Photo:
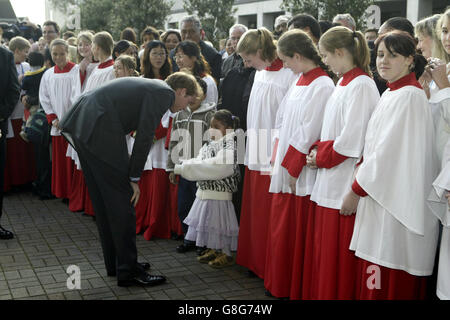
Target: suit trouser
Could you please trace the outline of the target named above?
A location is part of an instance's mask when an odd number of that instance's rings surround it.
[[[34,184],[37,192],[41,196],[51,196],[51,177],[52,169],[50,157],[50,150],[49,141],[50,139],[49,132],[47,137],[43,138],[41,142],[33,142],[34,149],[36,161],[36,168],[37,178]]]
[[[127,174],[119,171],[98,159],[81,144],[74,141],[76,150],[78,154],[88,190],[94,209],[104,257],[105,266],[108,274],[116,274],[117,269],[117,280],[126,280],[138,274],[136,239],[136,220],[135,211],[130,201],[133,193]]]
[[[0,219],[2,215],[3,200],[4,184],[4,173],[6,162],[6,133],[4,129],[7,129],[6,125],[5,125],[1,127],[2,131],[2,136],[0,139]],[[0,224],[1,226],[1,222],[0,220]]]

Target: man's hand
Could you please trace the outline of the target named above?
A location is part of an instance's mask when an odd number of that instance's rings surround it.
[[[137,205],[140,196],[140,192],[139,185],[137,183],[133,182],[130,181],[130,184],[133,190],[133,194],[130,202],[135,206]]]

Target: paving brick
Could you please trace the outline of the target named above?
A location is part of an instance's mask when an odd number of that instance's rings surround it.
[[[137,287],[122,288],[117,286],[117,278],[107,277],[96,224],[90,217],[68,211],[67,205],[58,200],[40,201],[29,192],[6,195],[4,205],[3,226],[11,229],[17,234],[16,238],[10,241],[0,242],[0,300],[16,299],[33,300],[106,300],[127,299],[138,300],[196,299],[200,300],[211,299],[272,299],[264,295],[264,284],[261,279],[245,277],[246,269],[237,265],[221,270],[210,269],[207,265],[197,263],[196,252],[179,254],[174,251],[181,242],[168,239],[154,239],[147,241],[141,236],[137,236],[138,260],[150,262],[152,267],[151,273],[167,275],[168,281],[163,285],[145,288]],[[68,290],[66,282],[69,275],[66,271],[69,265],[78,265],[81,271],[81,290]]]

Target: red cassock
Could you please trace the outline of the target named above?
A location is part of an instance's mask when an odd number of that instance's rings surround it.
[[[13,186],[23,185],[31,182],[36,179],[36,174],[35,157],[32,144],[24,141],[19,134],[21,130],[22,123],[22,119],[12,119],[11,121],[15,137],[6,139],[7,148],[4,181],[4,191],[8,191]]]
[[[151,182],[152,188],[151,197],[148,201],[146,219],[145,223],[147,227],[146,231],[144,233],[144,239],[149,240],[153,237],[169,239],[171,235],[170,214],[171,207],[170,200],[170,183],[168,177],[168,173],[163,169],[152,168]]]
[[[268,229],[272,196],[268,191],[270,184],[270,174],[263,174],[259,171],[249,170],[246,166],[242,200],[241,216],[236,263],[245,267],[255,273],[258,277],[263,278],[265,273],[266,254]]]
[[[58,198],[69,198],[71,193],[71,188],[73,175],[74,165],[73,161],[70,158],[66,157],[68,142],[61,136],[52,136],[52,187],[51,185],[52,193]]]

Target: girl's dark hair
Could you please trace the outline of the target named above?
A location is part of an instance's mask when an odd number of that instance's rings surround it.
[[[119,40],[115,45],[113,49],[113,53],[112,55],[114,60],[121,54],[123,53],[130,48],[131,44],[128,40]]]
[[[189,40],[186,40],[181,42],[176,46],[175,51],[175,55],[180,49],[183,53],[183,54],[191,58],[196,56],[196,60],[192,72],[194,76],[198,76],[202,78],[207,75],[211,75],[210,67],[208,63],[203,56],[201,52],[200,48],[197,43]]]
[[[393,17],[384,22],[384,24],[388,31],[397,30],[403,31],[408,33],[411,37],[414,37],[414,27],[410,21],[406,18],[402,17]]]
[[[293,29],[286,32],[281,36],[277,43],[278,49],[282,54],[288,57],[293,57],[295,53],[297,53],[306,58],[312,61],[317,65],[327,72],[332,79],[335,76],[325,63],[323,63],[322,59],[316,46],[313,41],[307,33],[301,30],[297,29]]]
[[[165,45],[162,41],[154,40],[149,42],[146,46],[142,57],[142,61],[141,72],[144,78],[154,79],[155,75],[150,61],[150,53],[152,49],[157,48],[161,48],[165,50],[166,56],[165,61],[159,72],[163,81],[172,73],[172,65],[170,60],[168,51]]]
[[[221,123],[227,128],[233,128],[233,130],[235,130],[239,128],[239,124],[240,122],[239,118],[233,115],[229,110],[225,109],[221,109],[221,110],[216,111],[213,116],[213,118]]]
[[[319,22],[311,15],[307,14],[297,14],[289,20],[288,25],[289,28],[292,24],[294,28],[299,29],[306,29],[308,26],[312,34],[316,39],[318,41],[321,35],[321,30]]]
[[[416,40],[412,37],[406,32],[396,30],[396,31],[389,32],[379,36],[375,42],[375,52],[378,52],[378,48],[380,43],[384,42],[387,50],[392,54],[396,53],[405,57],[413,56],[413,66],[411,71],[415,73],[417,80],[423,73],[427,64],[427,60],[419,53],[416,48],[417,44]]]
[[[133,28],[129,27],[128,27],[123,30],[122,31],[120,37],[121,40],[127,40],[132,42],[136,44],[137,42],[137,37],[136,33]]]

